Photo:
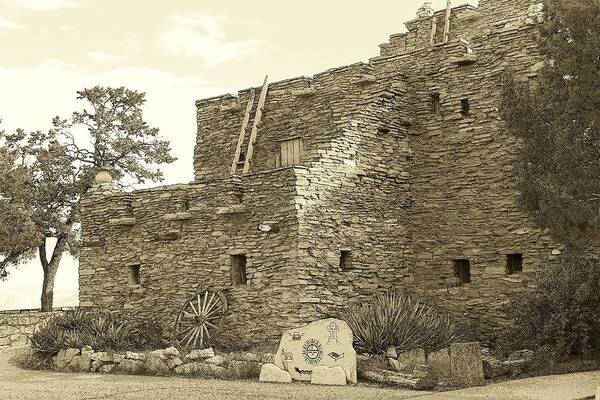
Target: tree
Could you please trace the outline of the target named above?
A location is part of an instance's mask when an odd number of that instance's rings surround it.
[[[581,250],[591,243],[596,243],[600,235],[600,97],[598,93],[600,89],[600,1],[560,0],[545,0],[544,20],[540,27],[540,39],[542,52],[548,61],[538,77],[533,83],[519,82],[512,78],[506,79],[502,108],[503,117],[511,131],[521,138],[523,143],[516,168],[521,192],[521,203],[543,228],[548,228],[553,234],[574,251]]]
[[[77,205],[82,195],[90,189],[95,175],[100,168],[109,168],[114,179],[124,186],[151,181],[162,181],[163,175],[156,165],[176,161],[171,155],[169,142],[159,139],[159,130],[149,126],[142,116],[142,107],[145,102],[145,94],[123,88],[110,88],[97,87],[79,92],[77,98],[86,102],[84,109],[73,113],[70,119],[54,118],[50,131],[26,133],[22,129],[13,134],[0,133],[0,218],[0,222],[9,222],[0,229],[0,255],[4,256],[0,264],[0,275],[6,276],[6,267],[32,257],[37,251],[44,274],[41,299],[42,311],[52,310],[54,280],[63,254],[66,250],[76,255],[78,241],[77,228],[79,221]],[[49,238],[55,238],[56,242],[50,256],[46,253],[46,244]],[[89,141],[84,147],[82,138],[86,131]]]

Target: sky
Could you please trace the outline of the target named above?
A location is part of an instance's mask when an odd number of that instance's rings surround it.
[[[369,2],[353,0],[305,0],[298,2],[275,0],[174,0],[153,2],[146,0],[0,0],[0,128],[9,131],[19,128],[30,130],[47,130],[53,116],[67,117],[82,106],[76,99],[76,91],[95,86],[123,86],[147,93],[144,118],[152,125],[160,128],[162,136],[171,142],[172,152],[179,160],[163,168],[166,185],[193,181],[192,158],[196,132],[195,119],[195,100],[260,85],[266,74],[274,81],[300,76],[309,76],[330,68],[367,60],[378,55],[378,45],[387,41],[389,35],[405,31],[403,22],[413,19],[423,0],[373,0]],[[8,279],[0,282],[0,309],[38,308],[40,304],[42,274],[38,259],[11,269]],[[55,286],[55,306],[77,305],[78,287],[78,262],[67,255],[61,263]],[[432,0],[435,10],[445,8],[446,0]],[[453,6],[468,3],[476,5],[478,1],[453,1]]]

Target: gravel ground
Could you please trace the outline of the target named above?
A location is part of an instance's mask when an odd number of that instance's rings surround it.
[[[158,399],[163,400],[213,400],[232,399],[237,400],[256,399],[279,400],[391,400],[400,399],[439,400],[565,400],[586,398],[594,395],[600,383],[600,372],[590,372],[574,374],[539,377],[513,381],[481,387],[441,393],[432,393],[403,390],[374,388],[361,385],[344,387],[329,387],[306,384],[283,385],[252,382],[236,382],[213,380],[118,375],[76,374],[21,370],[8,364],[9,359],[17,350],[0,351],[0,400],[94,400],[105,399],[132,400],[136,399],[149,400]]]

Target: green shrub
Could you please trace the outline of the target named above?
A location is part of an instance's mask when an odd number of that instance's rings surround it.
[[[510,310],[516,324],[513,330],[506,335],[515,339],[506,345],[515,348],[548,349],[558,357],[577,355],[587,355],[600,351],[600,262],[575,257],[571,257],[554,264],[550,264],[536,271],[535,288],[516,297]]]
[[[153,321],[144,321],[136,324],[132,329],[132,337],[137,349],[152,349],[152,350],[164,347],[168,343],[164,343],[162,339],[163,335],[163,329],[160,323]]]
[[[428,305],[399,292],[389,292],[375,296],[372,300],[355,305],[345,310],[341,316],[349,325],[353,331],[355,338],[355,348],[370,354],[384,354],[389,347],[394,347],[399,351],[403,351],[421,347],[428,351],[436,351],[460,340],[461,335],[459,330],[447,315],[438,312],[434,306]]]
[[[30,346],[33,354],[41,359],[49,359],[58,353],[61,349],[70,348],[81,348],[88,345],[99,351],[116,350],[129,350],[140,349],[144,346],[157,343],[154,336],[148,338],[144,335],[148,332],[139,327],[136,331],[132,325],[103,312],[77,310],[75,311],[67,311],[50,319],[30,336]]]

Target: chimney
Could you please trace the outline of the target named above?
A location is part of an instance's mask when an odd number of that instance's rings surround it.
[[[430,17],[434,15],[434,10],[431,2],[427,1],[418,9],[417,13],[417,17],[420,18],[425,18]]]

